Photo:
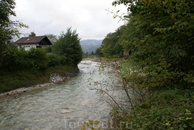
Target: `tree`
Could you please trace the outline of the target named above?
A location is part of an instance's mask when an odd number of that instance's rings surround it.
[[[19,37],[20,34],[18,30],[18,26],[20,28],[25,27],[27,28],[28,26],[18,21],[12,21],[10,18],[10,16],[16,16],[16,15],[14,11],[15,5],[15,1],[13,0],[1,0],[0,3],[0,45],[2,46],[15,36]],[[1,46],[0,48],[2,48]]]
[[[11,20],[8,18],[12,15],[13,16],[15,16],[15,12],[13,10],[15,6],[15,4],[14,0],[1,0],[0,3],[0,53],[2,53],[5,47],[5,43],[10,39],[10,33],[11,33],[9,29],[10,24]]]
[[[10,20],[10,16],[16,16],[15,12],[12,10],[15,8],[15,4],[14,0],[1,0],[0,3],[0,65],[8,61],[3,61],[4,57],[3,59],[3,52],[5,52],[6,48],[6,43],[9,43],[12,38],[16,36],[19,37],[20,34],[18,28],[19,26],[19,28],[24,27],[29,27],[25,25],[24,24],[19,22],[20,21],[14,21]]]
[[[123,54],[123,49],[119,42],[118,42],[121,35],[121,32],[119,27],[116,31],[117,32],[107,34],[107,36],[103,39],[102,44],[102,52],[105,57],[120,56],[124,55]]]
[[[29,37],[33,37],[36,36],[35,32],[34,31],[30,33]]]
[[[192,129],[193,127],[188,120],[177,122],[177,116],[179,112],[185,110],[183,99],[189,101],[192,99],[194,82],[194,13],[194,0],[117,0],[112,4],[122,4],[127,5],[131,13],[128,17],[129,18],[129,22],[125,29],[125,33],[120,40],[125,47],[132,51],[129,59],[123,63],[120,71],[122,75],[122,79],[128,84],[129,92],[133,89],[139,92],[146,92],[146,98],[142,98],[143,100],[136,104],[134,108],[127,114],[130,116],[124,118],[128,122],[135,122],[136,126],[134,125],[133,129],[158,129]],[[147,120],[152,120],[157,114],[157,119],[148,124],[143,117],[152,117]],[[164,119],[170,121],[165,124],[160,122]],[[192,104],[188,102],[186,107],[191,108]],[[168,102],[166,106],[162,105],[165,104],[162,99],[164,99]],[[177,105],[177,102],[182,102],[182,104]],[[165,98],[173,97],[172,100]],[[167,111],[172,107],[172,111]],[[180,106],[178,110],[176,106]],[[161,106],[156,108],[155,106]],[[173,110],[177,109],[177,111]],[[139,118],[132,118],[137,117]]]
[[[53,46],[53,52],[58,55],[63,56],[64,60],[65,58],[65,63],[68,64],[77,65],[82,59],[82,49],[80,43],[80,37],[79,39],[78,35],[75,30],[73,31],[72,32],[71,28],[68,28],[66,33],[64,35],[63,31],[62,33],[59,37],[55,44]]]
[[[128,6],[128,10],[130,10],[129,18],[128,29],[127,33],[125,34],[125,38],[123,37],[122,41],[130,50],[132,46],[132,52],[130,61],[136,63],[135,67],[139,66],[141,73],[145,74],[147,79],[141,82],[148,85],[146,86],[168,86],[174,84],[179,84],[179,86],[185,87],[192,86],[194,83],[193,77],[194,79],[194,52],[191,50],[194,50],[194,1],[192,0],[164,0],[126,0],[118,0],[114,2],[113,1],[113,5],[120,4],[124,4]],[[127,39],[125,43],[124,43],[124,39]]]
[[[102,56],[102,50],[101,52],[102,47],[98,47],[100,48],[97,48],[95,54],[99,56]]]

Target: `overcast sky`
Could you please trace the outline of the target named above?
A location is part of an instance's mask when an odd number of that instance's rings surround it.
[[[67,28],[72,27],[73,30],[77,30],[77,32],[82,40],[87,39],[103,39],[109,32],[113,32],[119,27],[125,23],[122,21],[119,22],[119,18],[114,19],[113,14],[108,11],[115,11],[120,10],[119,15],[126,13],[126,6],[117,6],[115,7],[111,5],[114,0],[15,0],[16,4],[15,12],[17,16],[12,20],[18,20],[23,23],[29,26],[31,28],[25,29],[20,30],[24,35],[21,36],[28,36],[31,32],[35,32],[37,36],[42,35],[49,34],[53,34],[59,36],[62,31],[66,32]]]

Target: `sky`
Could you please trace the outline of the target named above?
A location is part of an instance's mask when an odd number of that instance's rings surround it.
[[[127,8],[123,5],[113,6],[112,5],[113,0],[15,0],[16,4],[15,10],[16,16],[12,20],[17,20],[29,26],[29,29],[20,29],[21,34],[22,33],[21,37],[28,36],[31,32],[35,32],[36,35],[39,36],[47,34],[52,34],[58,36],[63,32],[66,32],[67,28],[71,27],[72,29],[77,31],[78,35],[81,40],[90,39],[104,39],[107,34],[115,31],[119,27],[125,23],[118,18],[115,19],[113,18],[114,14],[110,12],[116,13],[117,9],[121,11],[117,14],[120,16],[124,13],[126,13]]]

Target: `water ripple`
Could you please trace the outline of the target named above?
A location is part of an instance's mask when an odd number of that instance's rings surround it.
[[[63,84],[50,86],[39,90],[36,90],[19,95],[17,97],[10,99],[11,98],[3,99],[0,104],[0,129],[5,130],[59,130],[64,129],[66,130],[71,129],[75,129],[85,121],[90,120],[103,120],[107,118],[110,108],[103,98],[98,94],[94,91],[90,89],[95,82],[100,82],[106,80],[107,77],[99,74],[98,69],[99,63],[90,61],[82,61],[79,65],[80,71],[80,75],[71,79],[67,81]]]

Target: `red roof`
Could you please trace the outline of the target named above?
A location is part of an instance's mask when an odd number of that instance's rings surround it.
[[[23,37],[19,39],[19,40],[14,43],[17,44],[41,44],[42,42],[42,41],[46,41],[46,43],[44,42],[44,45],[52,45],[52,44],[48,38],[46,37],[48,36],[32,36],[28,37]]]

